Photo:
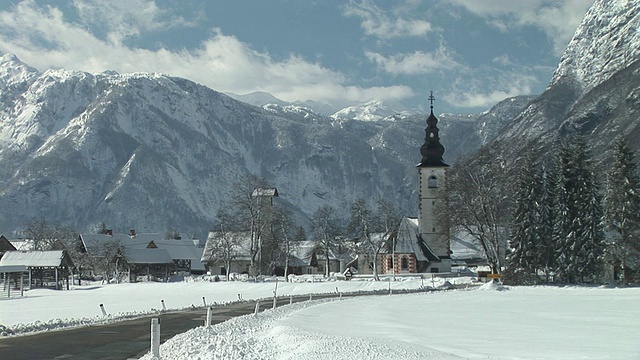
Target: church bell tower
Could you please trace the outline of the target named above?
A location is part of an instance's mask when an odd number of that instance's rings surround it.
[[[426,121],[425,140],[420,149],[422,160],[417,166],[419,177],[419,210],[418,225],[421,238],[424,242],[441,261],[430,266],[432,272],[449,272],[451,268],[449,228],[438,223],[436,215],[438,201],[440,192],[444,190],[446,183],[446,175],[449,165],[443,162],[444,146],[440,143],[439,130],[437,126],[438,120],[433,113],[433,103],[435,99],[431,91],[429,98],[431,111]]]

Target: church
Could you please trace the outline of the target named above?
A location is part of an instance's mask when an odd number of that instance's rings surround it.
[[[445,225],[440,224],[437,218],[438,211],[442,211],[439,194],[445,189],[448,165],[443,161],[444,147],[440,142],[437,124],[438,120],[433,113],[433,93],[429,96],[431,112],[426,121],[424,144],[420,147],[421,161],[417,164],[418,176],[418,188],[419,192],[418,217],[404,217],[400,224],[390,252],[382,255],[381,272],[389,274],[416,273],[438,273],[451,271],[451,252],[449,228]]]

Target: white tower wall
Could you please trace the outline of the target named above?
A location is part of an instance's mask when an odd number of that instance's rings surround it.
[[[436,217],[436,208],[439,191],[443,191],[446,183],[446,175],[447,167],[419,167],[419,212],[418,223],[420,233],[423,239],[437,256],[446,259],[450,257],[449,229],[441,224],[438,224]],[[447,260],[448,265],[443,262],[439,269],[440,272],[450,271],[450,262]]]

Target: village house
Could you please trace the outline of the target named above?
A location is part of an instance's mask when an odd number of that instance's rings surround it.
[[[190,274],[202,274],[206,269],[201,262],[202,250],[199,246],[199,240],[167,239],[160,233],[138,233],[132,229],[129,234],[118,234],[108,230],[106,234],[79,234],[78,241],[82,252],[94,257],[99,257],[108,255],[116,257],[113,261],[120,259],[127,270],[130,281],[136,281],[139,276],[148,278],[167,279],[169,275],[181,273]],[[103,274],[90,274],[94,276],[100,276]],[[92,269],[82,269],[90,272]]]

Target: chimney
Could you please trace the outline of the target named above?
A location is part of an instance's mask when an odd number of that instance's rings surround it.
[[[130,235],[131,237],[135,237],[136,236],[136,232],[135,229],[131,229],[130,231]]]

